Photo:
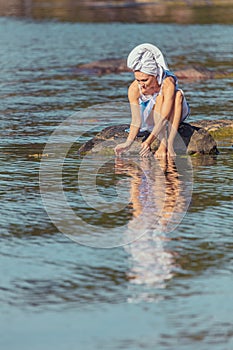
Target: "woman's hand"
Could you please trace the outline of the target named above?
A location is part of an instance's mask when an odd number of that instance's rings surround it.
[[[150,146],[146,141],[142,143],[140,152],[139,153],[140,156],[143,157],[148,157],[149,153],[150,155],[151,148],[150,150]]]
[[[125,142],[117,145],[114,150],[116,155],[118,156],[119,155],[124,152],[125,152],[129,149],[133,142],[133,140],[128,140]]]

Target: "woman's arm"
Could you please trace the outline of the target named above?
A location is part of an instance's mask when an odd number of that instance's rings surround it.
[[[140,94],[137,81],[135,80],[130,86],[128,90],[128,97],[130,105],[131,111],[131,121],[129,133],[129,134],[125,143],[120,144],[115,147],[115,154],[119,154],[129,149],[136,137],[140,128],[141,124],[140,105],[139,107],[138,99]]]
[[[169,120],[169,118],[174,107],[175,94],[175,90],[176,88],[174,79],[171,77],[167,77],[164,81],[162,89],[162,94],[157,97],[157,99],[154,111],[154,125],[155,125],[149,137],[147,138],[146,142],[149,146],[152,143],[166,124],[167,120]],[[159,107],[156,107],[156,106],[158,102]]]
[[[128,90],[128,97],[130,105],[131,111],[131,119],[130,130],[129,134],[128,139],[133,140],[135,139],[137,135],[141,125],[141,118],[139,102],[138,102],[140,94],[137,81],[135,80],[130,86]]]

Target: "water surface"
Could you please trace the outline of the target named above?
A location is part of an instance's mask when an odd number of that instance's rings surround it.
[[[146,40],[158,45],[167,55],[169,65],[174,69],[182,65],[198,65],[230,71],[232,63],[232,25],[209,25],[145,24],[106,24],[66,23],[0,18],[1,67],[1,155],[0,159],[1,169],[1,252],[0,256],[1,276],[0,288],[1,326],[0,348],[15,349],[140,349],[231,350],[233,346],[232,293],[232,175],[233,161],[230,138],[219,144],[220,153],[217,157],[193,158],[193,194],[188,212],[174,231],[150,232],[132,244],[112,249],[94,249],[75,243],[60,232],[50,220],[42,203],[39,188],[39,158],[49,137],[58,125],[75,112],[80,116],[79,132],[87,132],[80,141],[85,141],[101,128],[109,123],[128,122],[128,113],[119,115],[110,108],[118,104],[126,104],[127,88],[133,76],[129,73],[94,76],[81,76],[74,73],[74,68],[79,64],[103,58],[125,57],[135,45]],[[191,105],[192,113],[189,120],[208,119],[230,119],[232,115],[232,81],[226,78],[206,81],[180,82]],[[135,199],[142,175],[135,164],[130,166],[127,159],[114,179],[115,164],[111,161],[99,174],[98,190],[114,199],[114,181],[125,181],[128,199],[132,188]],[[79,200],[77,177],[79,159],[76,153],[80,139],[67,156],[64,166],[64,185],[68,200],[76,211],[81,211],[85,220],[95,220],[95,224],[103,225],[104,217],[99,217]],[[119,235],[122,234],[121,225],[131,221],[143,204],[143,197],[141,201],[129,205],[122,215],[115,215],[104,222],[107,227],[119,227]],[[171,170],[168,189],[175,199],[183,177],[174,177]]]

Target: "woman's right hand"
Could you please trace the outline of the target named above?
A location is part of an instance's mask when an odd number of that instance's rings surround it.
[[[144,141],[141,146],[141,151],[140,149],[139,155],[142,157],[148,157],[149,153],[150,155],[151,148],[150,150],[150,145],[145,141]]]
[[[122,153],[127,151],[130,147],[133,141],[127,141],[123,143],[117,145],[114,150],[116,155],[118,156]]]

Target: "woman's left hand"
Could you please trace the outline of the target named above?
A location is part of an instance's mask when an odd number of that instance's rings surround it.
[[[146,157],[150,154],[151,148],[150,150],[150,146],[146,141],[142,143],[140,152],[139,153],[140,156],[142,157]]]

